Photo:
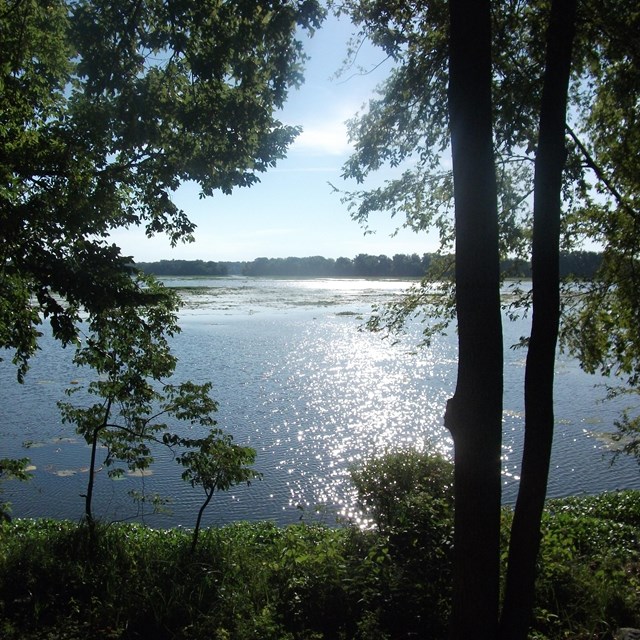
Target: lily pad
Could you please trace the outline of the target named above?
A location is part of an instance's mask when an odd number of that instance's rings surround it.
[[[22,446],[29,449],[40,448],[44,447],[46,443],[41,441],[35,441],[27,440],[22,443]]]
[[[127,475],[131,477],[145,477],[153,475],[153,471],[150,469],[136,469],[138,470],[131,471],[127,471]]]
[[[66,469],[62,470],[57,470],[53,472],[53,473],[59,477],[69,477],[75,475],[76,475],[77,471],[72,469]]]

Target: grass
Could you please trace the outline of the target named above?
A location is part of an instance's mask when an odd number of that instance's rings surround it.
[[[451,516],[448,473],[441,463],[415,460],[421,454],[402,454],[372,465],[355,477],[360,493],[375,519],[383,518],[381,529],[366,532],[350,526],[335,528],[307,525],[280,527],[268,522],[242,523],[202,531],[196,552],[190,553],[191,532],[183,529],[153,530],[136,524],[98,525],[94,530],[79,524],[49,520],[20,520],[0,525],[0,637],[7,640],[108,639],[314,640],[327,639],[385,640],[416,637],[445,638],[449,604]],[[625,492],[550,501],[544,519],[534,627],[531,637],[539,640],[612,638],[616,627],[640,625],[640,492]],[[387,498],[378,491],[396,492],[392,518],[383,507]],[[413,486],[405,480],[407,466],[422,474]],[[431,464],[438,473],[436,482],[425,480],[437,475],[423,472]],[[505,539],[511,513],[504,511]],[[409,465],[399,464],[398,456],[410,456]],[[385,482],[375,479],[382,472]]]

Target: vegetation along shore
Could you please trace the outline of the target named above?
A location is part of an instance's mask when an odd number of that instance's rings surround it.
[[[194,550],[189,529],[154,530],[138,524],[83,524],[51,520],[17,520],[0,526],[0,636],[6,640],[41,639],[120,638],[278,640],[445,638],[450,607],[451,585],[452,517],[451,464],[444,459],[414,452],[400,452],[372,460],[351,474],[362,505],[376,524],[368,531],[344,522],[335,527],[303,523],[282,528],[268,522],[241,523],[203,530]],[[548,501],[544,512],[534,619],[529,637],[538,640],[612,638],[617,628],[640,625],[640,544],[640,492],[628,491]],[[506,546],[512,510],[502,510],[502,545]]]
[[[213,277],[237,275],[252,276],[361,278],[421,278],[431,270],[438,270],[449,279],[453,275],[454,257],[425,252],[421,257],[417,254],[396,254],[391,257],[384,255],[359,254],[353,258],[340,257],[336,259],[319,256],[276,258],[259,257],[251,261],[245,261],[165,260],[135,263],[137,268],[148,274],[158,276],[206,276]],[[565,251],[560,254],[560,272],[562,276],[583,279],[593,278],[602,262],[602,254],[590,251]],[[501,270],[506,277],[531,278],[531,264],[528,260],[506,259],[501,261]]]

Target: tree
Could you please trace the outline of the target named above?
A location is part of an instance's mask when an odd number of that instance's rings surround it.
[[[456,250],[455,294],[460,342],[459,376],[454,397],[448,406],[445,423],[452,428],[457,460],[470,474],[476,460],[463,461],[457,456],[462,438],[456,432],[456,397],[472,389],[476,375],[468,349],[467,321],[484,322],[469,301],[464,274],[473,277],[472,264],[483,271],[488,283],[495,267],[492,259],[482,262],[496,229],[478,229],[477,242],[469,242],[466,225],[481,218],[463,190],[475,168],[482,175],[487,158],[470,144],[459,153],[477,164],[472,168],[456,166],[456,137],[461,126],[455,100],[481,83],[493,96],[493,108],[488,117],[482,100],[463,102],[461,109],[491,125],[497,172],[500,253],[516,258],[527,257],[531,235],[530,194],[534,194],[534,331],[528,343],[526,440],[521,485],[522,493],[509,556],[511,573],[503,613],[503,637],[524,638],[531,605],[540,508],[544,500],[553,422],[552,386],[558,315],[558,238],[562,229],[564,246],[575,246],[582,237],[601,237],[600,225],[608,218],[595,203],[585,173],[592,170],[601,186],[627,215],[617,216],[615,225],[637,218],[572,128],[568,162],[565,153],[565,118],[574,20],[571,3],[553,2],[550,19],[547,3],[497,3],[484,9],[483,20],[474,12],[480,9],[452,1],[414,4],[363,1],[341,3],[360,27],[359,37],[368,37],[381,46],[395,64],[379,95],[350,125],[356,150],[345,166],[344,175],[360,182],[384,164],[404,169],[382,187],[346,194],[354,218],[364,221],[373,210],[405,215],[403,224],[419,231],[434,225],[439,229],[443,256],[455,236]],[[633,43],[608,44],[612,21],[583,3],[570,97],[573,111],[581,117],[587,141],[593,130],[593,119],[585,116],[593,96],[611,105],[609,82],[629,88],[637,74],[630,63],[637,59]],[[489,612],[472,612],[457,601],[465,586],[454,585],[453,637],[473,636],[494,637],[497,632],[497,594],[493,567],[477,582],[474,595],[489,606]],[[447,270],[432,271],[422,288],[413,290],[404,305],[394,305],[386,318],[377,317],[369,324],[376,329],[389,320],[394,329],[423,304],[447,323],[450,305],[428,287]],[[576,318],[584,317],[589,298],[579,298],[564,332],[591,354],[595,344],[618,365],[628,362],[618,349],[633,317],[630,295],[623,306],[628,312],[619,333],[590,341],[576,332]],[[485,51],[493,41],[491,73],[468,74],[462,88],[456,84],[463,76],[455,61],[482,38]],[[611,300],[622,301],[612,277],[605,288],[610,301],[598,315],[614,325]],[[480,548],[464,544],[466,534],[456,532],[457,552],[472,564]],[[620,124],[608,117],[591,138],[596,142],[609,128],[619,149]],[[439,159],[448,147],[447,126],[451,129],[454,180]],[[468,427],[481,403],[471,396],[463,405],[472,408],[464,424]],[[624,72],[607,74],[604,62],[614,58]],[[635,116],[637,100],[624,101],[627,116]],[[607,251],[615,253],[629,241],[608,242]],[[488,178],[473,195],[485,202]],[[463,526],[481,532],[482,522],[471,518]],[[637,9],[623,12],[628,23],[637,24]],[[485,482],[496,481],[496,468],[487,468]],[[625,274],[636,261],[627,248]],[[532,299],[527,295],[515,304],[529,309]],[[448,215],[455,201],[455,235]],[[560,194],[568,210],[560,222]],[[492,324],[496,307],[485,307]],[[483,595],[480,585],[485,578],[489,596]],[[596,143],[591,150],[610,158]],[[490,11],[493,28],[487,31],[486,20]],[[447,7],[451,9],[451,26],[446,23]],[[477,55],[478,70],[487,58]],[[484,438],[496,438],[487,427]],[[493,548],[495,537],[489,532],[489,546]],[[636,287],[624,282],[622,290]],[[629,35],[627,27],[616,32]],[[546,40],[537,35],[549,31]],[[429,330],[441,329],[442,321]]]
[[[245,465],[254,463],[255,451],[232,444],[230,436],[217,429],[213,416],[218,404],[210,397],[211,383],[195,384],[189,381],[174,385],[168,381],[175,369],[177,359],[171,354],[169,340],[178,332],[177,313],[180,303],[176,293],[166,289],[149,277],[141,277],[139,284],[145,287],[145,295],[154,296],[154,304],[108,308],[93,316],[73,359],[79,367],[89,367],[96,377],[87,386],[77,385],[67,390],[68,396],[81,397],[80,402],[59,402],[64,422],[72,422],[90,447],[90,461],[85,503],[85,519],[90,526],[95,522],[93,501],[99,446],[107,449],[103,463],[110,477],[120,476],[127,470],[134,472],[147,470],[154,461],[154,448],[165,445],[173,451],[179,464],[185,467],[184,476],[193,486],[201,483],[210,494],[199,512],[194,539],[194,548],[203,512],[214,490],[225,490],[234,484],[253,478],[258,474]],[[205,429],[205,434],[196,438],[184,433],[194,428]]]
[[[24,376],[29,356],[36,350],[42,315],[50,320],[54,335],[66,344],[74,339],[82,307],[93,314],[115,302],[136,304],[145,299],[131,277],[130,259],[109,241],[109,232],[116,227],[144,226],[148,235],[165,232],[172,243],[191,239],[195,226],[172,201],[172,194],[183,181],[196,181],[203,196],[256,183],[259,175],[280,160],[299,129],[279,122],[274,112],[284,104],[289,87],[300,84],[303,55],[298,28],[312,32],[321,20],[322,10],[315,0],[220,1],[81,0],[5,2],[0,9],[0,91],[3,119],[0,129],[0,345],[13,351],[19,377]]]
[[[178,463],[185,467],[182,478],[190,483],[192,487],[201,486],[205,493],[205,499],[198,512],[193,534],[191,548],[192,554],[196,548],[203,514],[216,491],[225,491],[235,485],[245,482],[250,484],[251,480],[262,476],[247,465],[254,464],[256,452],[253,448],[233,444],[233,438],[228,434],[224,434],[219,430],[213,430],[207,437],[195,440],[184,438],[179,438],[174,442],[188,448],[176,458]]]
[[[636,167],[639,115],[635,97],[640,86],[636,31],[640,21],[637,9],[623,2],[580,2],[569,98],[570,116],[568,154],[563,180],[563,217],[560,236],[563,253],[576,249],[585,238],[603,245],[606,258],[592,283],[583,283],[585,297],[571,296],[563,300],[561,340],[591,371],[600,367],[593,357],[600,357],[605,372],[613,370],[621,342],[636,344],[634,333],[625,329],[633,323],[632,282],[628,278],[637,249],[636,217],[639,188]],[[411,5],[365,0],[339,4],[360,27],[353,46],[355,52],[361,38],[370,38],[392,60],[392,68],[378,95],[349,123],[355,151],[344,167],[344,177],[363,183],[371,173],[384,165],[403,168],[379,187],[342,193],[355,220],[365,222],[370,214],[379,210],[398,218],[398,224],[419,231],[434,227],[440,232],[442,256],[453,248],[452,203],[452,172],[442,160],[449,150],[446,103],[448,30],[446,26],[447,2],[439,1]],[[547,4],[538,2],[493,4],[492,8],[494,133],[499,198],[500,246],[503,258],[527,261],[530,257],[533,181],[545,47]],[[409,299],[415,310],[433,304],[431,316],[439,316],[438,299],[431,296],[430,284],[448,274],[441,262]],[[587,319],[595,314],[602,317],[600,341]],[[629,317],[616,326],[616,311]],[[425,78],[429,91],[415,90]],[[618,294],[626,288],[628,292],[626,304]]]
[[[455,394],[447,403],[445,425],[451,432],[454,443],[454,567],[453,602],[450,631],[450,638],[495,638],[498,620],[501,486],[500,479],[502,406],[503,388],[497,193],[492,138],[491,61],[491,24],[489,0],[450,0],[449,89],[448,109],[450,122],[455,210],[456,250],[455,282],[459,354]]]
[[[536,567],[540,541],[540,525],[545,500],[554,429],[554,413],[553,388],[557,340],[560,318],[560,282],[559,273],[562,176],[566,158],[566,112],[576,14],[576,0],[553,0],[549,16],[545,72],[540,111],[540,123],[535,162],[532,256],[532,328],[528,346],[525,376],[525,437],[521,468],[521,478],[511,532],[507,578],[500,632],[505,640],[526,640],[534,603]]]

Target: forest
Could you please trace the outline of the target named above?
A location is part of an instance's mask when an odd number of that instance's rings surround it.
[[[437,261],[444,265],[443,276],[452,277],[455,257],[426,253],[421,256],[417,254],[396,254],[392,256],[360,254],[353,258],[342,257],[334,259],[319,256],[307,257],[270,258],[261,257],[247,262],[188,260],[163,260],[155,262],[139,262],[134,265],[145,273],[157,276],[205,276],[214,277],[236,275],[263,277],[342,278],[402,278],[415,279],[422,278]],[[602,262],[602,254],[590,251],[564,252],[560,253],[560,271],[562,277],[586,280],[593,278]],[[531,263],[515,259],[501,260],[501,269],[504,276],[511,278],[531,278]]]

